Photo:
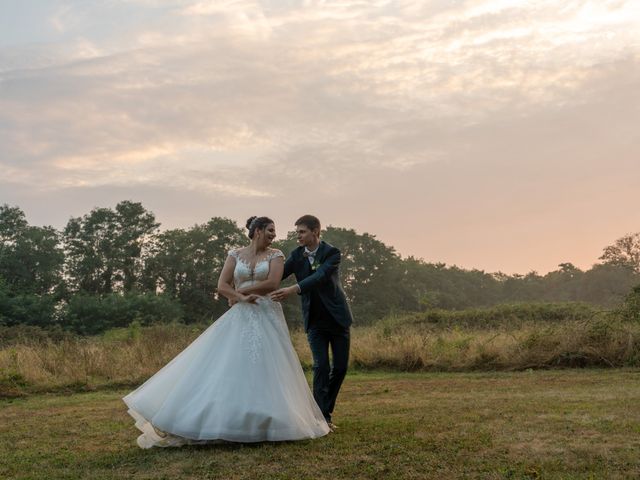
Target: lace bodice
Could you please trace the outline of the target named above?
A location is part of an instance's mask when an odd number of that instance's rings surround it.
[[[234,284],[236,289],[249,286],[256,282],[266,280],[268,276],[270,267],[270,261],[275,258],[285,256],[279,249],[270,249],[265,258],[258,260],[253,268],[248,260],[246,260],[238,250],[230,250],[229,255],[235,258],[236,262],[234,273]]]

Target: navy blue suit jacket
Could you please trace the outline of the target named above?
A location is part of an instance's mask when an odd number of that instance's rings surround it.
[[[309,323],[311,303],[311,291],[315,291],[326,310],[339,325],[347,328],[353,323],[352,315],[343,289],[339,279],[339,266],[341,258],[340,250],[321,240],[314,260],[315,270],[311,267],[308,258],[304,257],[304,246],[300,246],[291,252],[284,265],[283,279],[294,274],[299,286],[304,320],[305,332],[309,327]]]

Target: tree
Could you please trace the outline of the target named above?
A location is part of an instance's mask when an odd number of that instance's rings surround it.
[[[500,295],[504,286],[501,279],[504,274],[491,275],[480,270],[466,270],[456,266],[447,267],[445,263],[428,263],[413,257],[409,257],[402,262],[406,273],[402,283],[404,288],[411,292],[415,306],[411,306],[408,310],[419,310],[427,308],[459,309],[474,306],[491,305],[499,301]]]
[[[9,290],[15,293],[42,295],[52,293],[61,283],[62,266],[64,261],[63,253],[58,232],[50,226],[43,227],[29,226],[23,213],[19,208],[2,205],[0,209],[0,274],[8,286]]]
[[[18,208],[4,205],[0,207],[0,324],[7,325],[26,324],[44,326],[52,325],[56,320],[57,291],[62,282],[63,254],[58,233],[51,227],[28,226],[24,212]]]
[[[558,265],[558,270],[547,273],[543,278],[543,299],[547,301],[557,301],[561,302],[572,301],[579,301],[580,297],[580,288],[584,274],[580,269],[576,267],[571,263],[562,263]]]
[[[4,203],[0,208],[0,244],[2,247],[15,244],[17,239],[28,225],[24,212],[19,207],[12,207]]]
[[[620,312],[625,320],[636,321],[636,322],[640,321],[640,284],[633,287],[630,293],[626,296],[621,308]]]
[[[202,321],[215,318],[227,308],[227,299],[216,299],[215,294],[218,277],[230,249],[246,244],[246,237],[232,220],[214,217],[208,223],[194,226],[186,231],[179,229],[169,230],[161,233],[158,237],[145,273],[145,281],[147,288],[163,292],[173,298],[178,299],[183,306],[186,321]]]
[[[604,248],[603,255],[599,258],[604,264],[627,267],[631,269],[636,273],[640,273],[640,232],[633,234],[628,234],[616,240],[614,244]]]
[[[580,297],[576,300],[609,307],[618,306],[634,285],[637,285],[640,280],[640,276],[631,269],[626,266],[605,264],[596,264],[582,276],[580,284]]]
[[[322,234],[323,239],[339,248],[342,254],[341,265],[341,279],[348,299],[357,321],[362,324],[370,323],[395,310],[406,310],[410,298],[403,282],[403,271],[400,258],[393,248],[376,239],[374,235],[368,233],[358,234],[355,230],[329,226]]]
[[[146,211],[141,204],[128,201],[122,201],[116,207],[116,222],[118,235],[116,245],[117,256],[116,266],[121,273],[123,292],[131,292],[137,288],[144,266],[144,261],[148,256],[159,225],[155,220],[153,213]]]
[[[114,292],[130,292],[139,287],[144,266],[144,260],[150,250],[159,225],[152,213],[145,210],[140,203],[124,201],[117,204],[115,211],[108,208],[96,208],[83,217],[71,218],[64,230],[64,238],[66,253],[66,268],[72,290],[92,294],[106,294]]]

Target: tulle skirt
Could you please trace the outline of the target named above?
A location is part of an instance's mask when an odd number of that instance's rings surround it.
[[[206,443],[213,441],[250,442],[295,440],[321,437],[329,433],[329,428],[311,393],[290,338],[280,304],[262,296],[257,304],[237,303],[184,350],[141,386],[123,398],[136,425],[142,431],[137,444],[142,448]]]

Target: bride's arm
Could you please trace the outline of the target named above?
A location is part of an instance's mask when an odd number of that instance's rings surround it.
[[[270,260],[269,271],[267,279],[257,282],[250,286],[238,289],[238,292],[244,295],[254,294],[261,295],[265,295],[277,289],[282,278],[284,267],[284,259],[280,255]]]
[[[233,280],[233,276],[236,260],[231,254],[226,260],[218,280],[217,288],[217,292],[233,302],[241,302],[247,300],[247,295],[235,290],[232,284]]]

